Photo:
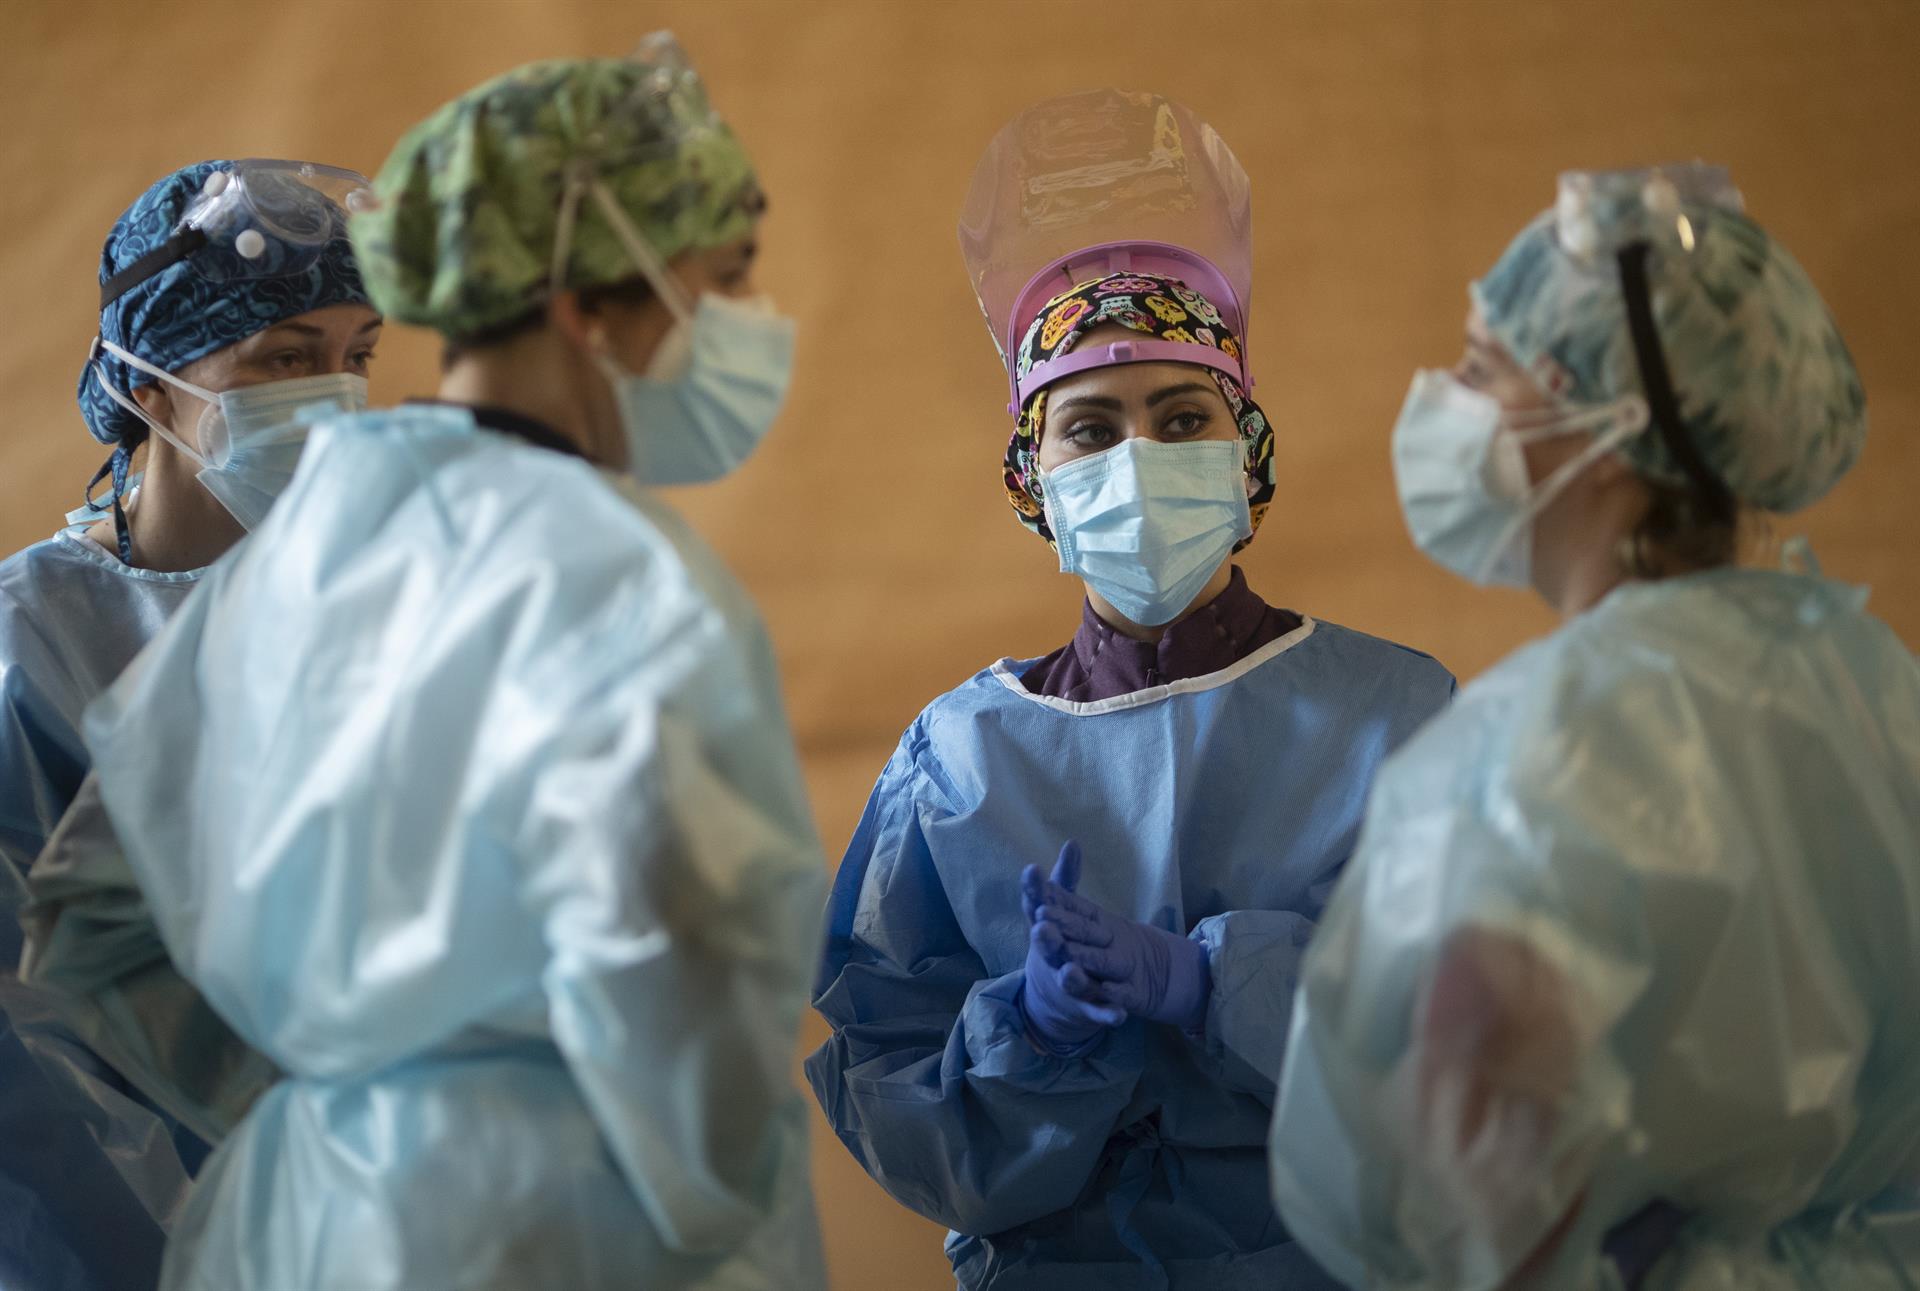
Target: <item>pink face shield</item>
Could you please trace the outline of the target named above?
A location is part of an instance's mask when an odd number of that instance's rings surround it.
[[[975,170],[958,226],[969,277],[1009,376],[1010,413],[1034,391],[1073,372],[1125,362],[1177,361],[1218,368],[1251,388],[1246,360],[1252,267],[1250,186],[1244,171],[1220,135],[1187,108],[1159,95],[1104,88],[1048,100],[1021,113],[995,136]],[[1027,329],[1053,297],[1091,279],[1131,269],[1182,280],[1213,303],[1243,344],[1239,360],[1217,352],[1198,355],[1195,347],[1148,339],[1087,347],[1048,361],[1020,377],[1011,359]]]

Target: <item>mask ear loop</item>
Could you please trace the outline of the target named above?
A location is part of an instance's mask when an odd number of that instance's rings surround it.
[[[1568,429],[1548,432],[1516,432],[1530,436],[1526,442],[1592,428],[1586,425],[1572,425],[1576,421],[1614,421],[1612,427],[1596,437],[1588,448],[1558,468],[1531,493],[1525,506],[1508,522],[1476,573],[1475,582],[1484,582],[1527,526],[1551,505],[1578,476],[1603,457],[1646,429],[1649,422],[1646,403],[1636,397],[1629,396],[1595,411],[1591,419],[1584,414],[1567,419]]]
[[[217,395],[168,374],[96,335],[90,347],[89,365],[97,384],[108,397],[204,469],[207,463],[199,453],[187,447],[167,428],[127,396],[118,391],[106,377],[100,362],[103,349],[135,369],[147,372],[189,391],[209,404],[217,403]],[[123,504],[132,453],[138,448],[138,441],[130,445],[122,439],[106,462],[90,478],[84,494],[87,507],[98,511],[91,494],[103,477],[111,476],[113,486],[111,508],[114,519],[117,551],[123,563],[132,565],[130,535]]]
[[[96,353],[94,371],[103,392],[112,400],[147,424],[151,430],[203,469],[212,464],[198,451],[188,446],[166,426],[151,416],[134,401],[114,388],[99,368]],[[96,345],[129,366],[185,391],[210,406],[217,406],[220,397],[217,393],[183,380],[143,360],[112,343],[96,338]]]
[[[566,288],[566,270],[571,251],[582,185],[582,179],[578,170],[570,169],[566,181],[557,215],[555,239],[550,267],[548,293],[550,299]]]
[[[677,320],[684,324],[691,324],[693,309],[690,298],[667,264],[639,233],[602,184],[591,178],[587,182],[590,195],[639,271]]]
[[[1637,396],[1627,395],[1606,404],[1548,408],[1532,414],[1502,415],[1497,432],[1508,434],[1524,445],[1583,431],[1591,431],[1613,425],[1624,416],[1629,420],[1646,418],[1644,407]]]

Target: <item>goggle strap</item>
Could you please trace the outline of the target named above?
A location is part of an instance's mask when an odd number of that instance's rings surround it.
[[[176,232],[157,247],[142,255],[100,284],[100,306],[103,311],[125,292],[174,264],[186,259],[208,244],[207,235],[200,229],[191,227]]]
[[[1653,424],[1672,457],[1718,518],[1730,519],[1737,511],[1737,501],[1731,489],[1704,458],[1685,429],[1653,315],[1646,263],[1651,248],[1647,241],[1637,241],[1622,248],[1617,255],[1628,327]]]

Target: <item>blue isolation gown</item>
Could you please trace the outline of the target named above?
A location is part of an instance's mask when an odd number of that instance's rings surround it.
[[[1031,695],[1018,680],[1028,664],[1002,662],[932,703],[907,731],[877,784],[836,878],[815,1002],[834,1034],[806,1065],[815,1093],[840,1139],[895,1199],[952,1229],[947,1248],[959,1282],[969,1288],[1123,1291],[1128,1288],[1323,1288],[1331,1285],[1284,1230],[1269,1201],[1265,1144],[1300,957],[1355,838],[1374,768],[1449,700],[1453,679],[1429,656],[1313,619],[1223,671],[1093,703]],[[1050,1057],[1027,1040],[1015,1003],[1028,943],[1017,878],[1027,863],[1049,864],[1067,837],[1084,844],[1083,893],[1112,910],[1198,938],[1208,950],[1214,987],[1202,1037],[1130,1019],[1081,1058]]]
[[[1804,575],[1728,570],[1620,588],[1570,624],[1499,663],[1381,770],[1356,855],[1308,955],[1274,1126],[1272,1164],[1281,1212],[1302,1243],[1354,1286],[1431,1291],[1615,1286],[1601,1248],[1608,1229],[1655,1201],[1676,1207],[1688,1220],[1643,1284],[1646,1291],[1912,1291],[1920,1276],[1920,764],[1920,666],[1887,627],[1864,612],[1865,592]]]
[[[241,1037],[284,1071],[209,1160],[167,1248],[166,1291],[624,1291],[628,1288],[818,1289],[825,1280],[808,1178],[806,1114],[789,1070],[826,880],[764,632],[741,588],[668,506],[576,458],[477,428],[467,409],[433,405],[338,419],[316,426],[295,480],[255,537],[229,558],[85,720],[102,799],[175,965]]]
[[[79,731],[82,713],[184,602],[204,571],[169,573],[131,568],[85,536],[86,520],[0,562],[0,1288],[29,1287],[36,1291],[111,1291],[151,1288],[158,1275],[164,1234],[207,1147],[154,1104],[82,1035],[90,1030],[68,1001],[17,978],[27,874],[81,785],[89,762]]]

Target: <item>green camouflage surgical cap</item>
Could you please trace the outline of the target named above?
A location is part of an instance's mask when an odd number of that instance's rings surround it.
[[[1865,398],[1855,367],[1829,311],[1799,264],[1742,211],[1740,197],[1721,168],[1692,164],[1650,170],[1563,174],[1557,206],[1528,225],[1471,293],[1488,328],[1548,393],[1573,403],[1602,403],[1643,390],[1627,321],[1616,252],[1632,242],[1645,241],[1652,312],[1687,436],[1740,501],[1782,513],[1809,505],[1825,494],[1856,461],[1866,434]],[[1649,478],[1680,485],[1687,478],[1659,435],[1647,432],[1627,442],[1621,451]]]
[[[460,339],[520,318],[547,298],[562,202],[570,183],[599,182],[663,261],[689,249],[717,247],[747,234],[764,203],[750,160],[708,101],[705,89],[670,34],[656,33],[632,59],[549,60],[510,71],[447,104],[403,137],[374,183],[378,207],[351,220],[351,235],[370,294],[385,315]],[[574,289],[635,278],[639,268],[594,201],[580,189],[563,284]]]

